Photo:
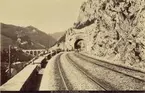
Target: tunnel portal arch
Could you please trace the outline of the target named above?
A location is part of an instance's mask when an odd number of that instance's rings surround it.
[[[82,43],[84,43],[84,39],[77,39],[74,44],[74,49],[82,49],[83,48]]]

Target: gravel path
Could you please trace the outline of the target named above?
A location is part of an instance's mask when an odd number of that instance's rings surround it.
[[[43,75],[39,90],[41,91],[45,91],[46,89],[46,91],[51,90],[59,90],[64,88],[59,84],[63,83],[61,81],[61,78],[59,74],[57,73],[59,73],[58,69],[56,69],[57,64],[56,66],[57,59],[58,60],[60,59],[58,59],[61,54],[58,54],[56,55],[49,60],[47,65],[44,71],[44,75]]]
[[[100,78],[101,80],[106,81],[112,84],[112,86],[114,86],[119,90],[144,90],[143,87],[144,89],[145,82],[142,82],[133,78],[131,78],[122,74],[115,72],[114,72],[111,70],[109,70],[105,68],[101,67],[97,65],[91,64],[93,63],[87,62],[90,60],[84,60],[80,58],[77,57],[79,56],[74,56],[73,54],[69,54],[70,58],[71,58],[79,65],[84,68],[90,73],[96,77]]]

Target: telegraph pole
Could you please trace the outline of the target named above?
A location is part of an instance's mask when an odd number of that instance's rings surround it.
[[[8,67],[9,71],[8,69],[9,73],[8,71],[10,78],[11,76],[11,45],[9,45],[9,62]]]

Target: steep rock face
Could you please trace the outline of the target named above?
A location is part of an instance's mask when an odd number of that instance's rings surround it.
[[[85,42],[90,44],[86,44],[86,50],[97,56],[111,58],[115,60],[121,60],[122,62],[126,62],[130,64],[131,65],[135,63],[144,62],[145,62],[145,0],[87,0],[89,1],[83,3],[81,7],[80,13],[77,21],[74,26],[73,30],[77,30],[78,32],[83,30],[83,33],[87,35],[87,38]],[[72,45],[73,47],[72,43],[69,43],[68,39],[66,38],[67,42],[68,40],[68,44]],[[68,35],[69,39],[70,37],[74,37]],[[73,31],[70,33],[74,33]]]

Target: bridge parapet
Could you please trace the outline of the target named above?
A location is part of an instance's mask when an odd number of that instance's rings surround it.
[[[39,85],[38,82],[41,81],[39,77],[38,72],[40,69],[40,65],[38,64],[41,64],[41,68],[46,68],[43,66],[47,64],[45,63],[48,61],[44,60],[46,57],[46,59],[50,59],[49,56],[51,55],[52,58],[54,51],[52,51],[54,50],[50,51],[50,53],[45,54],[41,56],[34,58],[31,60],[26,64],[27,66],[13,77],[4,84],[1,86],[0,87],[0,91],[31,91],[29,90],[34,91],[32,90],[36,91],[36,87],[37,89]],[[47,61],[45,62],[43,61]],[[57,54],[57,51],[56,52]]]
[[[29,82],[30,78],[31,78],[34,76],[32,75],[36,73],[36,69],[37,65],[35,64],[31,65],[33,64],[31,64],[27,66],[21,71],[12,78],[9,80],[4,84],[0,87],[0,90],[3,91],[20,91],[27,88],[25,87],[27,86],[24,86],[29,84],[25,84]]]
[[[32,59],[29,63],[28,61],[28,65],[22,70],[13,77],[0,87],[0,91],[24,91],[22,90],[26,91],[35,90],[37,86],[36,87],[37,82],[40,82],[36,79],[38,78],[37,74],[38,76],[38,70],[40,70],[38,66],[39,63],[40,65],[43,61],[43,59],[45,59],[48,55],[47,53],[46,55],[40,56],[37,58]]]

